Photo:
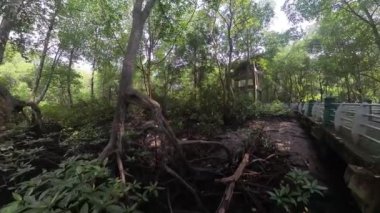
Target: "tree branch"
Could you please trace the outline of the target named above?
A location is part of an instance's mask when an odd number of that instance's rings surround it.
[[[368,24],[370,24],[370,21],[366,19],[366,18],[362,16],[356,11],[351,7],[350,3],[345,0],[342,0],[342,3],[348,7],[346,8],[342,8],[349,12],[353,14],[361,20]]]
[[[142,8],[142,16],[145,20],[148,17],[151,10],[155,4],[156,0],[147,0],[146,4],[144,8],[143,10]]]

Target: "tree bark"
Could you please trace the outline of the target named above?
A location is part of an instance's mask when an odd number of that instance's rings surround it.
[[[90,87],[91,100],[94,100],[95,99],[94,88],[95,74],[96,62],[95,58],[94,58],[92,66],[91,78]]]
[[[22,1],[20,0],[15,0],[15,2],[11,2],[13,6],[9,5],[6,11],[3,15],[3,18],[0,25],[0,64],[2,64],[4,59],[4,55],[7,42],[8,42],[10,33],[15,24],[17,20],[17,15],[21,9],[22,5]]]
[[[4,16],[1,22],[0,27],[0,64],[2,64],[4,59],[5,48],[7,43],[9,39],[9,35],[12,28],[12,24],[11,24],[10,20],[8,20],[7,16]]]
[[[149,38],[148,40],[149,44],[147,48],[147,53],[148,57],[147,64],[147,79],[148,91],[148,95],[151,99],[152,97],[152,83],[151,79],[152,63],[152,56],[155,45],[154,37],[149,20],[148,23],[148,32]]]
[[[53,61],[50,72],[49,77],[45,86],[40,95],[39,95],[35,101],[36,104],[39,104],[44,98],[50,86],[51,80],[52,82],[53,74],[57,65],[58,64],[63,51],[62,52],[59,48],[58,50]]]
[[[133,89],[132,79],[134,71],[136,61],[136,57],[138,52],[141,40],[145,23],[155,3],[155,0],[148,0],[143,9],[143,0],[136,0],[134,4],[133,13],[133,17],[132,26],[127,46],[127,50],[124,57],[121,76],[119,83],[119,89],[118,93],[116,109],[112,123],[111,136],[108,144],[100,155],[99,157],[102,161],[109,155],[116,151],[116,158],[119,159],[122,151],[122,138],[124,131],[124,126],[127,107],[128,106],[126,100],[128,97],[128,93],[130,93]],[[122,182],[125,182],[125,178],[123,169],[122,165],[118,164],[119,170]]]
[[[226,24],[227,24],[227,30],[228,50],[228,63],[226,67],[224,75],[225,81],[225,94],[224,113],[225,115],[229,115],[230,113],[229,100],[230,102],[232,92],[231,83],[230,73],[232,64],[232,59],[234,48],[233,40],[232,35],[232,29],[234,22],[233,24],[234,19],[233,2],[232,0],[229,0],[229,18]]]
[[[193,68],[192,69],[193,73],[193,82],[194,96],[194,100],[197,100],[198,94],[197,95],[198,89],[198,75],[197,58],[197,48],[196,45],[193,49]]]
[[[60,1],[57,1],[56,9],[55,10],[49,21],[48,29],[46,33],[45,39],[43,44],[43,48],[40,60],[38,67],[36,71],[35,83],[34,84],[32,97],[34,102],[36,101],[37,94],[44,66],[46,57],[47,56],[47,52],[49,48],[50,39],[56,22],[56,18],[58,14],[60,7]]]
[[[67,80],[67,91],[69,102],[69,106],[71,107],[73,106],[73,102],[71,90],[72,72],[72,67],[74,58],[75,48],[72,48],[70,53],[68,69]]]

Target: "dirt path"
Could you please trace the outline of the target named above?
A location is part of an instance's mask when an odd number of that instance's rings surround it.
[[[300,168],[308,169],[310,173],[321,178],[319,174],[325,174],[326,171],[319,160],[317,154],[309,137],[295,119],[272,119],[268,120],[261,120],[253,123],[253,128],[257,125],[264,126],[264,131],[271,141],[271,142],[275,144],[278,150],[288,154],[289,156],[289,160],[292,166]]]
[[[310,137],[299,124],[296,119],[290,118],[272,118],[253,121],[248,125],[252,128],[257,128],[262,125],[266,134],[269,138],[271,142],[275,144],[278,149],[288,156],[289,161],[292,167],[295,167],[309,170],[310,174],[322,184],[327,186],[329,189],[324,197],[317,200],[311,200],[310,212],[317,213],[334,213],[338,212],[353,213],[359,212],[349,191],[346,187],[342,175],[337,173],[333,165],[327,165],[328,162],[321,161],[315,148],[315,145]]]

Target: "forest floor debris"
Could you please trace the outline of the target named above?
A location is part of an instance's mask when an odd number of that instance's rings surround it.
[[[223,134],[209,138],[199,135],[195,135],[189,140],[180,140],[186,159],[193,170],[186,173],[182,173],[175,162],[169,161],[168,156],[173,150],[161,135],[149,126],[148,122],[138,119],[131,120],[126,127],[127,131],[124,137],[124,151],[122,156],[127,181],[136,180],[144,184],[156,182],[161,189],[158,197],[142,205],[141,209],[147,212],[251,212],[277,212],[278,210],[273,204],[267,193],[279,185],[285,175],[294,167],[305,169],[318,174],[327,172],[320,169],[316,154],[310,151],[312,148],[309,142],[305,144],[306,135],[293,118],[285,117],[274,117],[252,120],[234,130],[228,130]],[[21,175],[22,179],[10,179],[20,172],[16,168],[8,170],[1,168],[2,183],[0,189],[1,193],[11,195],[8,187],[14,187],[18,182],[36,175],[44,169],[53,169],[62,160],[70,156],[90,156],[93,160],[100,153],[106,144],[109,136],[109,123],[104,123],[93,126],[47,133],[41,138],[37,138],[30,132],[17,131],[3,135],[2,140],[12,144],[12,150],[23,150],[21,154],[31,155],[25,152],[38,148],[33,155],[36,159],[24,161],[32,166],[25,166],[26,170]],[[112,157],[107,164],[117,177],[117,165]],[[3,142],[1,149],[1,156],[6,156],[7,150]],[[10,159],[4,163],[23,162]]]

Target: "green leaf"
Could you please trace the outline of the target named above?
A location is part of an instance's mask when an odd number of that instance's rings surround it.
[[[20,204],[19,206],[19,201],[15,201],[11,203],[10,203],[6,206],[4,208],[0,209],[0,213],[13,213],[17,212],[17,209],[18,211]]]
[[[80,210],[80,213],[88,213],[89,211],[89,207],[87,202],[83,205],[82,206]]]
[[[276,196],[273,192],[269,191],[267,193],[272,197],[276,197]]]
[[[122,213],[126,211],[125,209],[120,206],[116,205],[110,205],[106,207],[106,210],[111,213]]]
[[[13,198],[17,201],[22,201],[22,199],[21,195],[18,194],[14,192],[12,194]]]
[[[38,200],[42,200],[46,195],[49,191],[47,190],[43,192],[42,192],[39,197]]]

